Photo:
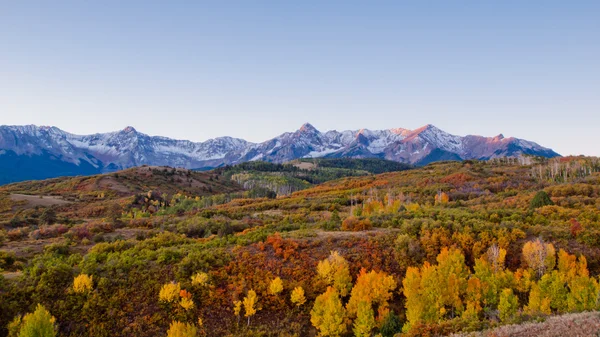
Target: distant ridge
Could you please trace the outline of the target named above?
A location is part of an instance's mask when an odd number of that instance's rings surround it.
[[[547,157],[560,156],[556,152],[530,141],[500,135],[493,137],[451,135],[430,124],[414,130],[398,128],[382,130],[357,130],[321,132],[307,122],[294,132],[287,132],[261,143],[252,143],[239,138],[221,137],[202,142],[194,142],[144,134],[129,126],[120,131],[87,135],[75,135],[54,127],[29,125],[23,126],[0,126],[0,184],[31,179],[42,179],[60,176],[86,175],[113,171],[146,164],[151,165],[191,168],[210,168],[256,160],[280,163],[301,158],[321,157],[336,158],[378,158],[416,165],[422,165],[441,160],[486,159],[501,157],[516,157],[524,154]]]

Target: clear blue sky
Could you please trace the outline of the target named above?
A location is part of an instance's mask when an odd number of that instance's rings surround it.
[[[562,154],[600,155],[600,1],[210,1],[23,1],[0,2],[0,124],[29,124],[54,125],[71,132],[83,134],[116,130],[131,124],[144,133],[198,141],[225,135],[260,141],[294,130],[307,120],[321,130],[402,127],[412,129],[430,123],[451,133],[514,136],[535,141]]]

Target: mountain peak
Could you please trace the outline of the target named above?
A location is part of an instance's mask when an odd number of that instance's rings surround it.
[[[524,154],[553,157],[558,154],[533,142],[515,138],[471,136],[460,137],[450,134],[430,124],[414,130],[399,129],[381,130],[364,129],[322,133],[309,123],[305,123],[296,132],[288,132],[260,143],[252,143],[239,139],[225,137],[196,142],[146,135],[129,126],[119,131],[89,135],[75,135],[54,127],[20,126],[0,126],[0,149],[6,153],[11,152],[28,160],[29,156],[51,155],[50,159],[40,157],[30,162],[32,171],[38,170],[39,160],[54,160],[58,158],[66,165],[71,165],[68,174],[85,174],[142,165],[148,165],[199,168],[216,167],[254,160],[262,160],[280,163],[304,157],[356,158],[373,157],[420,165],[444,159],[486,159],[507,156],[515,157]],[[6,172],[0,166],[0,177]],[[0,161],[4,155],[0,152]],[[56,162],[47,162],[52,166]]]
[[[300,127],[299,131],[304,132],[318,132],[318,131],[314,126],[307,122]]]
[[[127,133],[137,133],[137,131],[134,127],[130,126],[128,126],[122,130],[122,132]]]
[[[426,131],[435,131],[440,130],[437,127],[432,124],[427,124],[423,126],[413,131],[421,132]]]

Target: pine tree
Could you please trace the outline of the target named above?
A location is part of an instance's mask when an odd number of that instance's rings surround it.
[[[553,201],[550,198],[548,194],[544,191],[539,191],[534,197],[531,201],[530,206],[531,209],[536,209],[545,206],[550,205],[554,205]]]
[[[398,333],[402,331],[402,324],[399,317],[394,312],[389,312],[382,324],[380,330],[382,337],[392,337]]]

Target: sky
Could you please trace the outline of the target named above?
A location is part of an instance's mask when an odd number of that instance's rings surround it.
[[[565,155],[600,155],[600,1],[349,1],[111,1],[23,1],[0,1],[0,124],[12,125],[31,124],[56,126],[71,133],[86,134],[119,130],[129,125],[146,134],[201,141],[220,136],[240,137],[256,143],[298,128],[307,121],[320,130],[416,128],[429,123],[455,135],[514,136],[534,141]]]

